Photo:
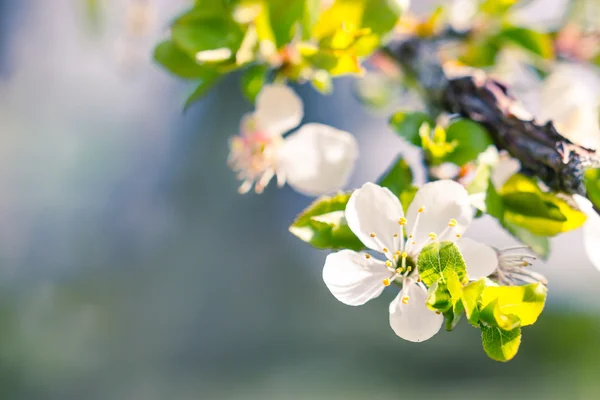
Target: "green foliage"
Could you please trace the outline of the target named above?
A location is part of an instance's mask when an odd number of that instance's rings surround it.
[[[486,327],[484,326],[481,328],[482,332],[482,342],[484,350],[488,356],[494,360],[504,362],[511,360],[517,353],[521,342],[521,329],[517,328],[507,331],[497,327]]]
[[[344,249],[363,250],[364,246],[347,225],[344,215],[344,211],[347,203],[352,193],[347,193],[329,197],[322,197],[318,199],[298,216],[294,222],[289,228],[290,232],[300,239],[319,249]]]
[[[504,209],[503,220],[515,225],[525,228],[535,235],[542,236],[552,236],[581,227],[586,220],[585,214],[574,208],[565,200],[559,198],[556,194],[542,191],[534,179],[520,174],[516,174],[506,182],[500,192]]]
[[[417,267],[420,276],[423,282],[428,286],[433,285],[436,281],[440,280],[444,283],[446,283],[449,272],[453,272],[460,282],[466,278],[466,267],[465,262],[457,246],[451,242],[434,242],[424,247],[418,256]]]
[[[425,123],[433,126],[435,121],[426,114],[422,112],[414,112],[398,111],[390,117],[390,126],[403,138],[408,142],[416,146],[421,146],[421,139],[419,133],[421,126]]]
[[[534,54],[543,58],[548,59],[552,58],[554,55],[552,39],[549,34],[541,33],[530,29],[519,27],[513,27],[509,26],[504,28],[498,36],[497,39],[501,42],[513,44]]]
[[[588,197],[593,204],[600,210],[600,169],[589,169],[585,174],[585,181],[587,192]]]
[[[242,91],[246,98],[253,104],[256,98],[256,97],[262,88],[267,79],[268,70],[266,66],[258,64],[250,67],[246,70],[241,79]]]
[[[216,72],[208,71],[206,76],[201,80],[197,84],[196,88],[188,98],[184,105],[184,112],[195,102],[203,97],[218,81],[220,77]]]
[[[199,65],[193,58],[191,58],[184,52],[176,46],[172,40],[166,40],[157,45],[154,51],[154,59],[160,64],[172,73],[180,77],[189,79],[202,78],[211,72],[204,67]]]
[[[446,140],[455,144],[455,149],[444,158],[444,162],[451,162],[457,165],[462,166],[476,159],[478,155],[492,145],[492,141],[488,133],[485,128],[476,122],[465,119],[459,119],[452,122],[446,130]]]

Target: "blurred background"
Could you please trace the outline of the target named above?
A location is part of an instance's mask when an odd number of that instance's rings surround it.
[[[389,293],[361,308],[346,307],[331,297],[320,276],[326,252],[318,252],[288,234],[287,225],[311,200],[290,190],[271,187],[262,195],[238,195],[236,178],[226,165],[227,137],[238,132],[239,118],[252,107],[241,96],[236,78],[223,81],[206,99],[183,114],[182,104],[191,88],[159,69],[151,60],[152,45],[165,34],[170,19],[186,6],[187,0],[0,0],[0,333],[0,399],[124,399],[128,400],[247,399],[599,399],[600,274],[586,259],[579,231],[555,238],[551,260],[536,266],[550,280],[548,307],[537,324],[525,329],[519,355],[507,365],[491,361],[482,350],[478,331],[464,323],[453,333],[442,332],[424,344],[402,342],[389,327],[387,305],[395,294]],[[351,186],[376,179],[399,152],[414,161],[417,155],[386,127],[386,114],[370,113],[353,98],[351,79],[340,79],[331,97],[320,96],[309,87],[297,88],[305,103],[305,122],[323,122],[354,133],[359,140],[362,152]],[[476,222],[469,235],[500,247],[514,243],[493,221],[483,218]],[[412,2],[417,11],[430,7],[433,1]]]

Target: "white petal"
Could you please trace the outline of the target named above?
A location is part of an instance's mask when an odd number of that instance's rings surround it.
[[[577,203],[583,212],[585,212],[588,218],[583,228],[584,238],[584,245],[589,258],[593,265],[600,270],[600,217],[596,211],[594,210],[591,202],[582,196],[575,195],[574,198]]]
[[[389,189],[381,187],[372,183],[366,183],[359,189],[355,190],[349,200],[345,210],[346,219],[350,228],[365,246],[381,252],[384,247],[391,251],[397,250],[394,245],[395,241],[394,234],[399,234],[400,230],[399,220],[404,216],[402,206],[399,199]],[[370,236],[373,233],[377,234],[374,238]]]
[[[501,189],[511,176],[518,172],[521,167],[519,161],[505,154],[500,156],[498,164],[494,168],[490,177],[493,184],[496,189]]]
[[[284,85],[265,85],[256,98],[256,109],[255,113],[260,125],[267,133],[275,135],[284,133],[298,126],[303,118],[303,106],[302,101],[293,90]]]
[[[455,227],[448,231],[450,235],[438,238],[442,240],[454,240],[457,234],[461,235],[466,231],[472,220],[473,212],[468,194],[465,188],[457,182],[449,180],[441,180],[425,184],[419,189],[408,209],[407,218],[407,228],[409,233],[413,233],[413,228],[417,219],[418,211],[421,207],[425,210],[421,213],[414,237],[418,245],[412,249],[413,253],[418,252],[431,232],[439,236],[446,230],[451,219],[455,219],[457,223]]]
[[[468,238],[462,238],[456,243],[460,250],[467,267],[467,273],[470,280],[476,280],[490,275],[498,268],[498,257],[496,252],[492,247]]]
[[[353,170],[355,162],[358,156],[358,146],[356,140],[350,133],[322,124],[310,123],[303,126],[297,131],[285,138],[284,144],[279,153],[279,165],[288,182],[295,190],[308,195],[318,195],[331,193],[339,190],[345,186]]]
[[[428,296],[425,288],[417,283],[408,283],[400,292],[390,305],[389,309],[390,315],[390,325],[396,334],[403,339],[413,342],[421,342],[429,339],[435,335],[441,328],[444,318],[427,308],[426,301]],[[407,304],[402,303],[403,296],[409,296]]]
[[[341,302],[348,305],[355,306],[361,305],[381,294],[385,287],[383,283],[383,279],[390,278],[391,274],[388,270],[383,262],[372,257],[367,259],[364,253],[359,253],[349,250],[343,250],[327,256],[323,270],[323,279],[326,285],[333,295]]]

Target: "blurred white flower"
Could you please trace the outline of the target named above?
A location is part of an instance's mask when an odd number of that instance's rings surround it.
[[[322,124],[312,123],[303,125],[299,130],[285,137],[284,133],[298,126],[303,118],[303,107],[301,99],[289,88],[283,85],[266,85],[256,98],[256,112],[248,114],[242,119],[240,135],[235,135],[230,141],[229,164],[243,182],[239,189],[240,193],[246,193],[254,186],[256,192],[261,193],[275,175],[280,187],[286,182],[298,192],[312,196],[335,192],[343,187],[347,182],[358,156],[358,146],[356,140],[350,133]]]
[[[589,200],[579,195],[575,195],[574,198],[580,208],[587,216],[587,220],[583,227],[584,241],[584,245],[588,256],[593,265],[600,271],[600,217]]]
[[[419,189],[405,216],[399,199],[391,191],[369,182],[353,193],[346,207],[345,216],[349,227],[365,246],[384,255],[388,260],[382,261],[368,254],[345,250],[330,254],[326,260],[323,272],[324,282],[335,297],[344,304],[358,306],[380,295],[386,287],[397,281],[403,287],[389,307],[391,327],[398,336],[406,340],[416,342],[427,340],[438,332],[444,317],[426,308],[427,290],[421,282],[415,265],[422,248],[436,240],[456,242],[470,225],[473,213],[466,190],[458,183],[446,179],[426,184]],[[468,275],[476,278],[491,274],[497,266],[497,258],[491,259],[487,255],[472,249],[472,242],[464,243]]]
[[[568,63],[558,65],[550,75],[546,78],[541,86],[539,93],[540,108],[537,117],[541,122],[552,120],[560,133],[575,143],[590,148],[596,149],[600,147],[600,117],[599,113],[600,101],[600,77],[595,70],[585,65]]]

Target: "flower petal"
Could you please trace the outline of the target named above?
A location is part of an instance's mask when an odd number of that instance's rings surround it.
[[[365,253],[359,253],[349,250],[343,250],[327,256],[323,270],[323,279],[330,292],[342,303],[352,306],[356,306],[361,305],[381,294],[385,287],[383,283],[383,279],[390,278],[391,274],[388,270],[383,262],[372,257],[366,258]]]
[[[435,335],[440,329],[444,320],[443,316],[432,311],[426,306],[426,302],[428,295],[426,290],[423,286],[413,282],[410,282],[402,289],[398,295],[392,302],[389,307],[390,317],[390,325],[396,334],[403,339],[413,342],[421,342],[429,339]],[[405,304],[401,299],[408,295],[408,300]]]
[[[256,98],[256,108],[255,115],[262,129],[267,133],[273,135],[280,135],[298,126],[303,118],[303,106],[302,101],[293,90],[286,86],[277,84],[275,85],[265,85]]]
[[[358,156],[358,146],[356,140],[350,133],[325,125],[314,123],[310,123],[303,126],[297,131],[286,137],[279,154],[279,165],[288,182],[295,190],[308,195],[320,195],[334,192],[345,186],[353,170],[355,162]]]
[[[468,238],[463,238],[456,242],[456,244],[459,248],[466,264],[467,273],[470,280],[476,280],[490,275],[498,268],[498,257],[496,252],[492,247]]]
[[[408,209],[407,216],[407,228],[409,233],[413,232],[419,209],[423,208],[414,235],[417,245],[411,249],[413,253],[419,252],[430,232],[435,234],[442,240],[455,240],[457,233],[461,235],[466,231],[472,220],[473,212],[468,194],[465,188],[457,182],[449,180],[441,180],[425,184],[419,189]],[[456,220],[456,227],[446,231],[451,219]],[[449,232],[451,236],[447,235],[441,236],[444,231]]]
[[[384,247],[391,251],[396,251],[394,234],[400,234],[400,228],[399,221],[404,215],[402,207],[399,199],[389,189],[381,187],[372,183],[366,183],[361,188],[354,191],[349,200],[345,210],[345,214],[348,225],[353,232],[361,241],[366,246],[377,251],[382,252]],[[374,233],[375,237],[370,236]]]
[[[492,183],[496,189],[500,190],[508,180],[511,177],[518,172],[521,168],[520,162],[506,154],[502,154],[499,158],[498,162],[493,169],[492,173],[490,178]]]
[[[588,219],[583,227],[584,241],[584,245],[589,258],[593,265],[600,270],[600,246],[598,245],[600,242],[600,215],[595,211],[591,202],[587,199],[581,196],[575,195],[574,198],[582,211],[586,214]]]

